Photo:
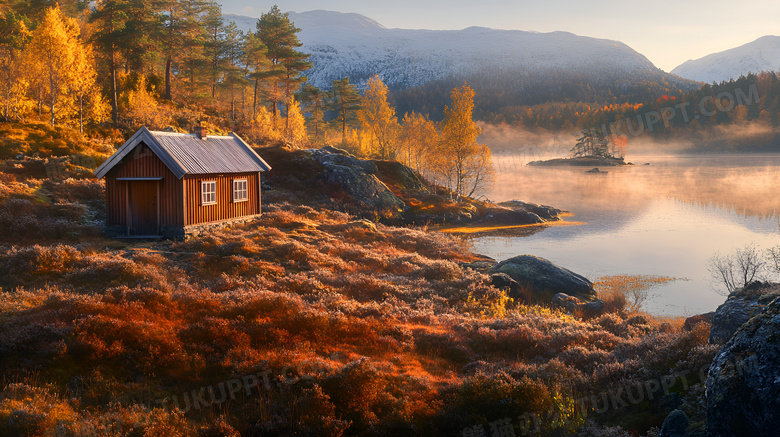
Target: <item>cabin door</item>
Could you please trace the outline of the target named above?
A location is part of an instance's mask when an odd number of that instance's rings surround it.
[[[147,236],[158,235],[158,185],[159,181],[128,181],[129,185],[129,199],[130,215],[129,234],[132,236]]]

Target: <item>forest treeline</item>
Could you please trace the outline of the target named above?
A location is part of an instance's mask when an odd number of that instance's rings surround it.
[[[336,144],[358,155],[402,161],[434,179],[457,189],[459,179],[479,179],[479,170],[489,159],[486,148],[473,141],[468,150],[472,169],[456,175],[441,161],[463,154],[444,142],[445,113],[452,103],[453,90],[463,85],[463,79],[451,78],[404,90],[388,90],[378,78],[361,93],[347,78],[333,81],[329,91],[307,84],[306,71],[312,67],[307,54],[302,52],[295,25],[276,6],[259,18],[255,32],[243,32],[223,18],[220,4],[201,0],[104,0],[93,3],[80,1],[2,0],[0,7],[0,118],[10,121],[41,121],[79,129],[92,135],[114,129],[127,133],[142,125],[155,129],[172,128],[186,132],[197,122],[217,132],[234,131],[257,143],[280,140],[296,146]],[[763,143],[772,144],[780,107],[778,77],[772,73],[752,74],[734,81],[702,86],[670,75],[659,81],[626,79],[625,72],[594,78],[572,71],[563,70],[512,77],[469,77],[473,116],[482,122],[568,132],[613,125],[622,120],[622,135],[630,126],[637,132],[648,113],[690,102],[688,118],[679,113],[644,133],[664,140],[686,135],[711,135],[714,129],[725,126],[760,128]],[[737,89],[749,96],[753,86],[759,96],[748,104],[725,110]],[[702,109],[699,102],[709,97]]]
[[[305,72],[312,67],[309,55],[300,51],[299,30],[276,5],[258,19],[255,32],[245,32],[223,19],[220,5],[212,1],[190,0],[102,0],[91,5],[73,1],[51,6],[44,2],[13,2],[4,6],[0,26],[0,115],[7,121],[45,120],[52,125],[69,126],[91,135],[114,128],[126,134],[140,127],[188,131],[197,123],[215,132],[233,131],[258,144],[281,141],[296,147],[338,145],[359,156],[404,162],[435,183],[444,185],[460,195],[474,195],[492,176],[490,150],[475,140],[481,131],[472,119],[474,91],[466,84],[452,86],[439,123],[416,111],[399,115],[388,100],[388,89],[376,75],[361,94],[348,77],[334,81],[328,91],[308,85]]]

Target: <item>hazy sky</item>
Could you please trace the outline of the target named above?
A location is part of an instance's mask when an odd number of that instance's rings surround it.
[[[276,3],[282,11],[302,12],[315,9],[360,13],[389,28],[444,29],[459,29],[474,26],[547,32],[561,30],[581,35],[622,41],[644,55],[659,68],[669,71],[683,62],[750,42],[761,36],[780,34],[780,0],[654,0],[483,0],[468,2],[448,0],[280,0],[276,1],[256,0],[222,0],[224,12],[258,17]]]

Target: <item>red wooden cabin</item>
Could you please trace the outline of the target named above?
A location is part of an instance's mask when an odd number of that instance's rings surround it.
[[[261,213],[261,172],[270,170],[270,166],[243,140],[233,133],[228,136],[206,136],[198,127],[195,134],[186,134],[150,131],[144,127],[137,132],[94,172],[98,178],[105,178],[107,207],[107,234],[117,236],[183,238],[207,228],[233,221],[249,219]]]

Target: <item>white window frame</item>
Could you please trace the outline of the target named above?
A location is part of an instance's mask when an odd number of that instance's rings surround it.
[[[233,202],[235,203],[248,201],[248,179],[233,179]]]
[[[216,187],[216,181],[201,181],[201,205],[212,205],[217,204]]]

